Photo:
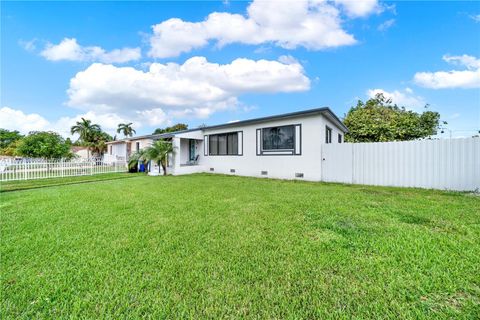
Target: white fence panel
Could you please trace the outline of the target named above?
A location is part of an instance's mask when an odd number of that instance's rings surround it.
[[[353,144],[324,144],[322,147],[322,181],[333,182],[352,183],[353,175],[353,164],[352,160],[353,154]]]
[[[127,171],[126,161],[104,161],[101,159],[77,160],[65,161],[67,160],[38,160],[40,159],[26,160],[0,160],[0,181],[24,180],[50,178],[89,175],[117,172],[123,172]]]
[[[323,181],[389,186],[413,187],[456,190],[463,191],[480,189],[480,138],[467,138],[465,139],[449,139],[397,142],[375,143],[353,143],[324,145],[322,151],[322,177]]]

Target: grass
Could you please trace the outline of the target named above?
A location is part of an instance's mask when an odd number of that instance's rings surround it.
[[[272,180],[216,175],[201,174],[175,177],[138,177],[1,193],[1,292],[2,318],[222,318],[279,318],[312,319],[347,318],[474,319],[480,315],[480,197],[465,194],[426,190],[388,188]]]

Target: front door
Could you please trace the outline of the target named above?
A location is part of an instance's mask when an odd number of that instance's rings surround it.
[[[193,139],[189,139],[189,160],[191,161],[195,160],[195,140]]]

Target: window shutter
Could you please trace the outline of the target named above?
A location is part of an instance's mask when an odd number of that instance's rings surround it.
[[[257,129],[256,132],[256,153],[257,155],[261,155],[261,139],[262,141],[261,133],[261,129]]]
[[[301,144],[302,140],[301,131],[301,124],[297,124],[299,125],[295,125],[295,145],[294,154],[297,155],[301,155]]]
[[[209,148],[208,143],[208,135],[204,135],[204,156],[208,156],[208,149],[209,151],[208,146]]]
[[[244,132],[240,131],[238,133],[238,155],[243,155],[243,133]]]

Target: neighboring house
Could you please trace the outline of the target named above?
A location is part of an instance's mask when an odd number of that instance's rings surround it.
[[[88,159],[90,154],[87,147],[77,146],[72,146],[71,148],[71,152],[79,159]]]
[[[208,172],[248,176],[293,179],[297,178],[315,181],[321,181],[322,145],[326,143],[342,143],[347,129],[337,116],[328,108],[314,109],[212,126],[169,133],[136,137],[109,142],[107,152],[109,158],[126,159],[133,152],[148,146],[156,140],[170,138],[176,151],[170,160],[167,172],[176,175],[200,172]]]
[[[160,135],[147,135],[141,136],[128,138],[107,142],[107,150],[105,155],[104,153],[104,158],[108,160],[127,160],[130,155],[135,152],[145,148],[151,145],[154,141],[159,139],[158,136]]]

